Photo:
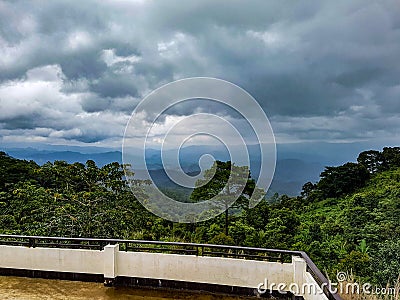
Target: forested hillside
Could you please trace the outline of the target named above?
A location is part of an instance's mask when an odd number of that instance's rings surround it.
[[[231,211],[229,215],[221,215],[214,219],[196,224],[177,224],[156,217],[143,208],[130,191],[124,178],[123,166],[118,163],[112,163],[100,168],[92,161],[71,164],[61,161],[40,166],[35,163],[15,159],[1,151],[0,156],[0,233],[84,237],[103,237],[181,241],[232,244],[257,247],[292,249],[306,251],[321,269],[326,271],[333,279],[337,271],[352,272],[364,280],[384,285],[397,279],[400,269],[400,148],[385,148],[381,151],[367,151],[360,154],[357,163],[349,163],[335,167],[326,167],[317,183],[305,183],[301,197],[290,197],[277,194],[261,203],[252,210],[243,205]]]

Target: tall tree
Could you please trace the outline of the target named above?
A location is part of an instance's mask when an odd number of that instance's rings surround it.
[[[400,167],[400,147],[384,147],[382,153],[382,157],[383,155],[385,169],[392,169]]]
[[[384,158],[381,152],[374,150],[368,150],[370,151],[365,151],[360,153],[357,159],[357,162],[365,167],[371,173],[375,173],[382,170],[384,166]]]
[[[201,179],[196,182],[196,186],[191,195],[190,199],[195,202],[207,200],[216,197],[221,208],[223,208],[225,217],[224,222],[225,234],[228,235],[229,219],[229,212],[231,208],[245,209],[248,205],[248,200],[255,191],[260,192],[260,189],[256,187],[255,181],[251,177],[248,166],[237,166],[229,161],[225,162],[219,161],[215,161],[212,167],[204,172],[204,179]]]
[[[321,178],[317,185],[317,190],[321,193],[324,198],[333,198],[341,196],[352,192],[359,188],[363,187],[370,176],[369,172],[363,165],[354,163],[347,163],[343,165],[336,167],[326,167],[324,171],[320,175]]]

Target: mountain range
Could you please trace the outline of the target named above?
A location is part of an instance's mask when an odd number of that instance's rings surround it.
[[[338,165],[348,161],[355,161],[359,152],[373,148],[373,146],[360,143],[334,144],[325,143],[301,143],[297,144],[282,144],[277,146],[277,160],[275,174],[268,194],[278,193],[294,196],[300,193],[303,184],[309,181],[313,182],[317,181],[322,170],[329,165]],[[63,160],[69,163],[78,162],[84,163],[88,160],[93,160],[100,166],[115,161],[122,163],[122,154],[120,150],[107,148],[93,147],[38,145],[27,147],[11,147],[3,146],[1,150],[16,158],[29,160],[33,160],[40,165],[48,161]],[[205,146],[189,146],[179,150],[179,163],[184,172],[190,175],[198,174],[200,170],[198,163],[201,156],[206,153],[210,154],[217,160],[229,160],[229,153],[223,147]],[[165,164],[162,163],[161,153],[160,149],[146,149],[146,164],[153,181],[160,187],[176,187],[166,174],[163,168],[167,168],[170,172],[178,172],[178,166]],[[256,150],[257,146],[248,146],[250,157],[250,162],[252,177],[257,178],[259,172],[260,154]],[[128,156],[130,161],[138,161],[143,150],[133,149]],[[136,168],[132,165],[138,179],[145,179],[147,172],[142,168]],[[176,154],[176,150],[166,150],[163,156],[169,158]]]

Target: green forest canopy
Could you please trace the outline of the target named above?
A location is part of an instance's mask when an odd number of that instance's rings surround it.
[[[317,183],[305,182],[301,196],[293,197],[275,195],[251,209],[243,205],[211,220],[195,224],[182,224],[169,222],[153,215],[143,208],[130,191],[124,176],[123,166],[115,162],[100,168],[91,159],[84,164],[78,163],[69,164],[63,161],[49,162],[41,166],[32,161],[17,160],[0,151],[0,233],[34,235],[78,237],[105,237],[229,244],[257,247],[290,249],[306,251],[321,269],[326,271],[333,279],[338,271],[353,272],[364,280],[384,285],[388,282],[392,284],[397,278],[400,272],[400,147],[387,148],[380,151],[371,150],[360,153],[356,163],[347,163],[341,166],[326,167]],[[192,200],[208,191],[195,189]],[[249,178],[249,183],[255,183]]]

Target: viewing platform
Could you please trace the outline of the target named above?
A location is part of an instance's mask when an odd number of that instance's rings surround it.
[[[0,235],[0,275],[65,279],[69,280],[103,282],[107,286],[128,286],[151,287],[220,293],[282,299],[318,299],[341,300],[339,295],[332,293],[329,288],[329,282],[311,260],[305,252],[296,251],[217,245],[152,241],[112,239],[52,237],[8,235]]]

